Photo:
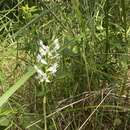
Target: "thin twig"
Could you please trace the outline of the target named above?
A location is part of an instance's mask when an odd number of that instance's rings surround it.
[[[105,100],[112,91],[111,89],[108,93],[99,104],[93,111],[85,121],[78,130],[81,130],[90,119],[100,106]]]

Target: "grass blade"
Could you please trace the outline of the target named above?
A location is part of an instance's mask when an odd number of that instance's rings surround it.
[[[23,84],[37,71],[31,67],[31,68],[28,69],[30,70],[26,73],[24,73],[26,74],[22,76],[21,79],[20,79],[12,86],[0,97],[0,107],[4,106],[2,105],[5,104],[12,95],[21,87],[22,87]]]

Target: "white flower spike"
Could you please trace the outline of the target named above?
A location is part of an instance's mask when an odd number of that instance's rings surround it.
[[[46,65],[44,69],[45,69],[45,72],[43,71],[35,65],[34,68],[36,69],[38,76],[37,74],[37,79],[39,79],[39,82],[50,82],[49,78],[47,78],[53,76],[51,75],[55,76],[55,74],[57,71],[59,61],[60,57],[59,53],[58,52],[58,51],[60,48],[59,40],[57,39],[55,39],[52,44],[53,45],[49,47],[45,45],[44,45],[42,40],[39,40],[38,44],[39,46],[39,52],[36,58],[38,63],[40,63],[44,65]],[[56,64],[55,62],[56,60]]]

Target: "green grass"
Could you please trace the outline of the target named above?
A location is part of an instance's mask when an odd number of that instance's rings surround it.
[[[113,130],[129,130],[130,128],[129,91],[129,53],[130,31],[130,18],[129,14],[130,8],[130,2],[127,0],[104,0],[88,0],[84,1],[80,0],[52,1],[43,0],[39,2],[38,0],[33,1],[29,0],[24,1],[22,0],[13,1],[15,0],[8,1],[2,0],[0,3],[0,52],[0,104],[0,129],[11,130],[75,130],[104,130],[108,129]],[[59,39],[60,45],[59,53],[60,55],[60,61],[57,73],[54,77],[50,77],[51,83],[40,83],[36,77],[36,70],[32,66],[37,63],[36,58],[38,51],[38,41],[42,40],[45,45],[51,46],[55,39]],[[46,66],[42,66],[41,69],[46,70]]]

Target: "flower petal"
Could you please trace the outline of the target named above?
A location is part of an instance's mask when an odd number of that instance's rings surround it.
[[[54,47],[53,49],[56,51],[60,48],[59,41],[58,39],[55,39],[53,43]]]
[[[47,65],[47,62],[43,59],[41,59],[41,63]]]

